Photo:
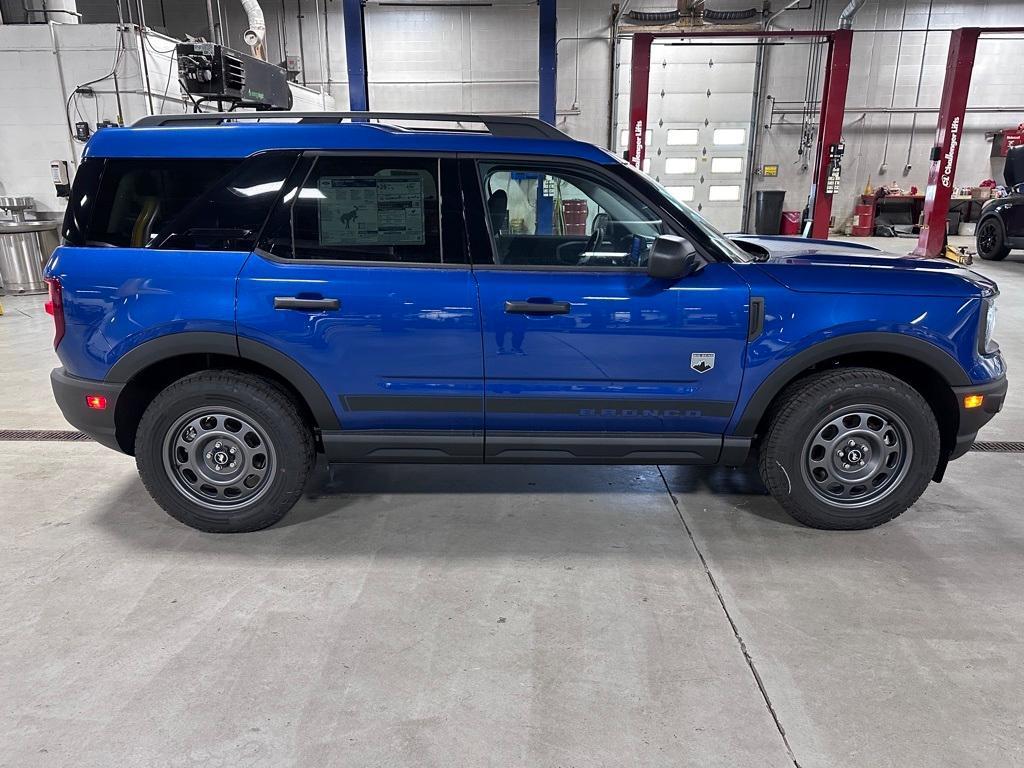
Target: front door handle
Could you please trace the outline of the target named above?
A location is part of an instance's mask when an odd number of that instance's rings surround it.
[[[281,309],[314,311],[333,311],[340,309],[340,301],[336,298],[307,298],[292,296],[276,296],[274,299],[274,309]]]
[[[562,301],[546,302],[526,300],[528,301],[522,301],[506,300],[504,307],[506,313],[511,313],[541,315],[550,315],[567,314],[571,311],[569,302]]]

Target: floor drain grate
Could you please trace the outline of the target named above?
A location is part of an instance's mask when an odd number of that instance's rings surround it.
[[[88,441],[92,439],[82,432],[66,430],[0,430],[0,441]]]
[[[971,447],[971,451],[986,452],[1015,453],[1024,453],[1024,442],[975,442]]]

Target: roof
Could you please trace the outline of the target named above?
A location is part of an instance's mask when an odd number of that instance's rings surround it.
[[[493,153],[515,155],[541,155],[576,158],[604,164],[617,162],[613,155],[591,144],[576,141],[551,126],[532,118],[465,115],[431,115],[388,113],[245,113],[203,114],[191,115],[160,115],[144,118],[128,128],[106,128],[97,132],[87,145],[85,157],[217,158],[246,156],[269,149]],[[479,123],[484,130],[467,130],[456,127],[409,128],[396,125],[401,122]]]

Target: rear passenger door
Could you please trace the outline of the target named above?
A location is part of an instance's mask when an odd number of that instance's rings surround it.
[[[482,353],[476,288],[468,263],[455,161],[426,155],[307,154],[287,183],[258,247],[241,272],[238,293],[237,326],[241,346],[249,339],[271,346],[299,363],[317,380],[334,405],[342,431],[323,434],[327,453],[333,460],[478,461],[482,459],[483,431]]]

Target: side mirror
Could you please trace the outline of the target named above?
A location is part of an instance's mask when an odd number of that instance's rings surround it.
[[[673,280],[685,277],[699,270],[702,265],[695,249],[691,242],[685,238],[672,235],[661,235],[655,239],[648,256],[647,272],[650,277],[655,278]]]

